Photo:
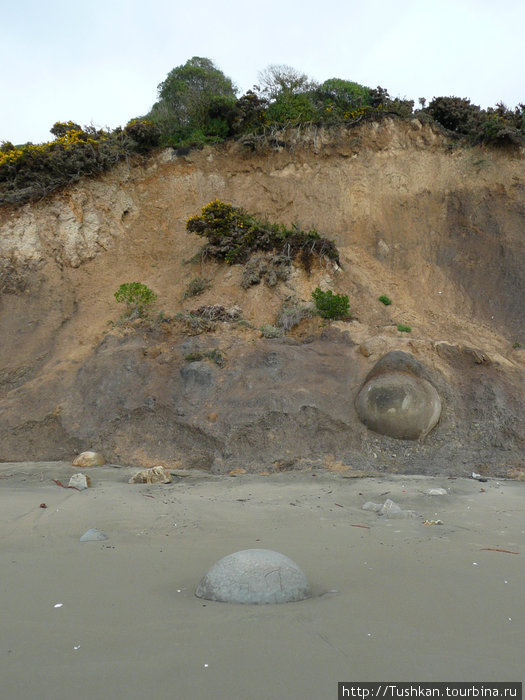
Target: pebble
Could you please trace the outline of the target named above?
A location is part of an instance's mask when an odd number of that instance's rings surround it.
[[[107,535],[95,528],[92,528],[85,532],[80,538],[80,542],[95,541],[102,541],[108,539]]]

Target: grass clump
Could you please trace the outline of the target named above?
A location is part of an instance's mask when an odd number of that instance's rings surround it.
[[[316,308],[318,312],[323,318],[330,319],[339,319],[348,316],[349,312],[349,300],[347,295],[334,294],[331,290],[324,292],[318,287],[312,293],[312,297]]]
[[[217,349],[202,351],[196,351],[185,355],[184,359],[189,362],[198,361],[205,359],[211,360],[219,367],[223,368],[226,364],[225,357],[221,351]]]
[[[175,316],[185,327],[187,333],[191,335],[197,335],[206,332],[214,331],[217,327],[217,322],[238,322],[242,315],[242,309],[235,305],[228,307],[218,304],[214,305],[205,305],[191,311],[180,312]]]
[[[250,258],[244,267],[241,283],[241,287],[245,289],[257,284],[263,279],[267,287],[274,288],[279,282],[287,280],[290,274],[290,261],[285,255],[279,254],[258,254]]]
[[[273,325],[269,324],[263,324],[260,329],[262,337],[269,339],[282,338],[284,335],[284,330]]]
[[[211,284],[207,281],[200,277],[195,277],[188,285],[183,297],[183,300],[197,296],[201,294],[208,289],[211,288]]]
[[[293,296],[284,300],[278,313],[275,324],[278,328],[282,328],[285,332],[289,332],[293,328],[298,325],[303,319],[312,318],[316,313],[315,306],[311,303],[305,304],[300,302]]]
[[[383,295],[379,297],[378,300],[386,306],[390,305],[392,304],[392,300],[387,296],[385,295]]]
[[[411,328],[410,326],[402,324],[398,324],[397,326],[397,330],[400,332],[403,332],[410,333],[412,329]]]

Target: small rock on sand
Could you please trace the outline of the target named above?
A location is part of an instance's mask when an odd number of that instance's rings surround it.
[[[150,484],[159,483],[165,484],[173,482],[170,472],[163,466],[158,466],[140,471],[131,478],[128,483],[146,483]]]
[[[95,528],[91,528],[83,534],[80,538],[80,542],[93,541],[103,541],[108,539],[107,535]]]
[[[388,518],[398,519],[409,518],[416,518],[418,514],[414,511],[401,509],[400,506],[390,499],[388,499],[382,504],[378,504],[370,501],[365,503],[362,507],[363,510],[370,510]]]

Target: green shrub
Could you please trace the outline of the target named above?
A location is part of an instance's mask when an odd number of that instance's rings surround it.
[[[410,326],[402,324],[398,324],[397,326],[397,330],[401,332],[403,332],[410,333],[412,329],[411,328]]]
[[[316,120],[318,113],[310,97],[307,93],[301,93],[297,94],[289,93],[281,93],[270,105],[268,109],[268,120],[272,123],[285,125],[290,124],[299,124]]]
[[[387,306],[392,304],[392,300],[387,296],[386,295],[382,295],[377,299],[381,302],[386,306]]]
[[[143,317],[148,309],[156,300],[157,296],[152,290],[142,283],[136,282],[131,283],[126,283],[122,284],[114,295],[115,298],[118,303],[126,303],[128,308],[128,317],[132,318]]]
[[[311,294],[318,312],[323,318],[331,319],[335,319],[347,316],[349,313],[349,300],[347,295],[343,295],[335,294],[330,290],[323,292],[320,288],[316,288]]]

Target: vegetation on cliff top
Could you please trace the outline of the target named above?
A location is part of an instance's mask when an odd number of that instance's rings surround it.
[[[83,128],[71,121],[55,123],[51,130],[56,140],[38,145],[29,143],[21,146],[15,146],[9,142],[5,142],[0,145],[0,203],[22,203],[29,200],[39,199],[60,187],[77,181],[84,176],[95,175],[112,167],[124,158],[136,153],[145,153],[159,144],[160,132],[157,126],[144,120],[132,120],[124,129],[106,130],[89,126]]]
[[[391,97],[385,88],[373,88],[335,77],[318,84],[292,67],[272,65],[259,75],[259,84],[240,97],[234,83],[209,58],[193,57],[184,64],[173,69],[158,87],[158,99],[147,116],[131,120],[126,127],[110,130],[82,127],[72,122],[57,122],[51,130],[55,140],[37,145],[30,143],[16,146],[6,140],[0,144],[0,204],[11,203],[16,204],[42,197],[62,186],[76,181],[82,177],[100,173],[133,154],[145,154],[158,146],[170,146],[180,149],[197,148],[226,139],[307,124],[326,126],[341,124],[354,125],[366,119],[376,120],[388,115],[438,123],[461,143],[514,146],[525,146],[525,103],[509,110],[503,103],[485,110],[471,103],[468,98],[436,96],[426,107],[426,100],[419,97],[419,109],[414,110],[414,101]]]

